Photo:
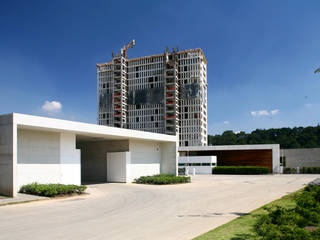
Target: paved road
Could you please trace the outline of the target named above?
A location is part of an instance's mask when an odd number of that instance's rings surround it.
[[[166,186],[154,186],[130,184],[106,184],[90,185],[89,189],[90,195],[65,199],[51,200],[23,204],[4,206],[0,207],[0,239],[21,239],[25,240],[50,239],[125,239],[162,239],[183,240],[190,239],[263,205],[288,193],[298,190],[305,184],[320,176],[320,175],[290,175],[246,176],[199,176],[193,177],[193,182],[189,184]]]

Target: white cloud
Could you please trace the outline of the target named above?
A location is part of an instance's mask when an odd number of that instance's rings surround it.
[[[311,108],[313,105],[314,104],[308,103],[304,105],[306,108]]]
[[[56,101],[45,101],[45,102],[42,106],[42,110],[45,112],[50,113],[48,114],[56,113],[60,112],[62,108],[62,104],[60,102]]]
[[[226,119],[223,123],[226,125],[228,125],[230,122],[227,120]]]
[[[262,116],[277,115],[275,114],[279,113],[280,110],[279,109],[275,109],[270,111],[266,110],[261,110],[255,111],[251,111],[251,115],[255,117],[258,116]]]

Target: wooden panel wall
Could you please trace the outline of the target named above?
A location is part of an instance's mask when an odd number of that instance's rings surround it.
[[[241,150],[207,151],[200,151],[196,152],[198,156],[217,156],[217,165],[220,166],[259,166],[268,167],[272,173],[272,151],[273,150],[270,149],[266,150]]]

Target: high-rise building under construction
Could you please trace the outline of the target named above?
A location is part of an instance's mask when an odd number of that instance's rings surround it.
[[[112,61],[107,63],[97,64],[98,100],[98,124],[103,125],[174,135],[178,133],[180,146],[200,146],[207,145],[207,63],[202,49],[195,49],[179,51],[176,48],[169,52],[168,48],[161,54],[130,59],[127,59],[126,51],[135,44],[133,40],[129,45],[123,47],[118,55],[113,54]]]

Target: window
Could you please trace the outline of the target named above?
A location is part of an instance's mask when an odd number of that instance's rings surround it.
[[[212,164],[208,163],[202,163],[202,166],[210,166]]]
[[[155,109],[155,114],[158,114],[158,109]]]
[[[184,66],[184,71],[187,71],[187,66]]]
[[[139,104],[137,104],[136,107],[136,109],[141,109],[141,105]]]
[[[156,122],[155,125],[156,129],[158,126],[158,122]]]
[[[154,121],[154,116],[151,116],[151,121]]]
[[[136,122],[139,122],[139,117],[136,117]]]

